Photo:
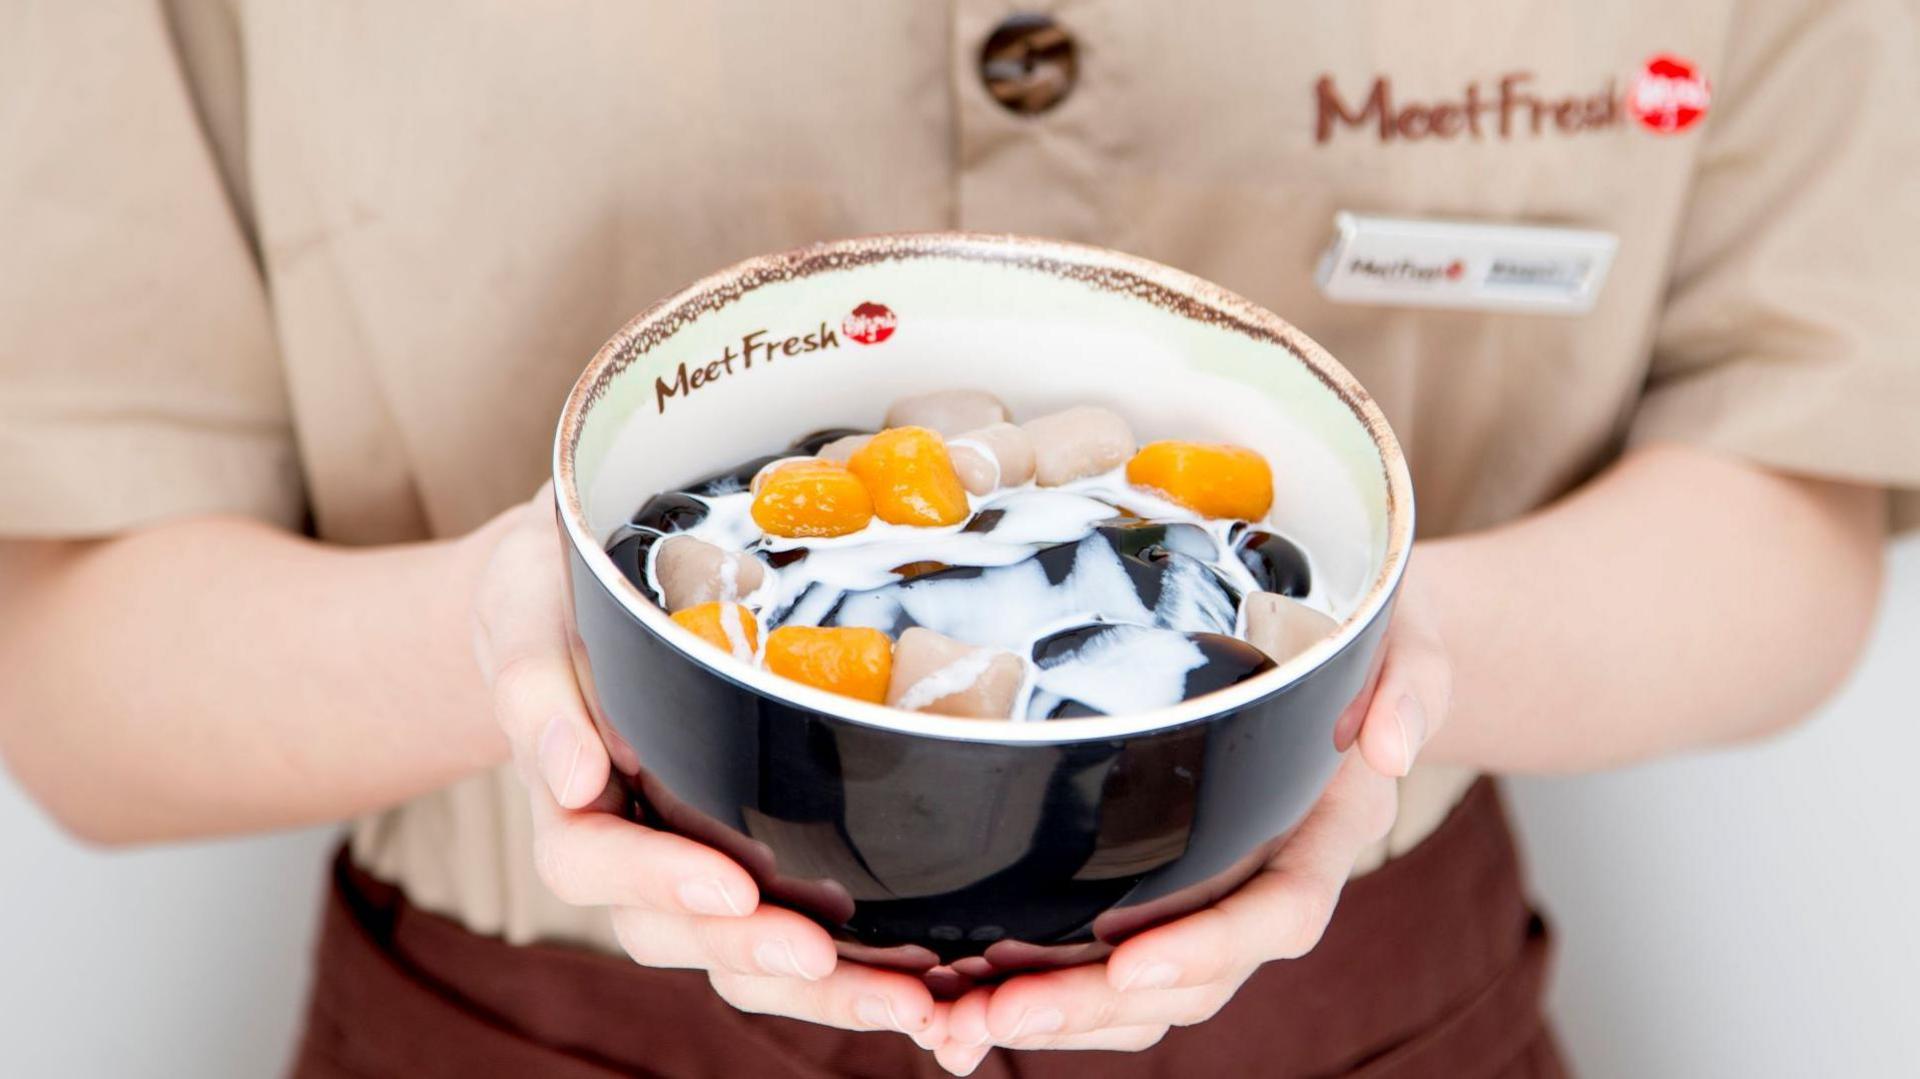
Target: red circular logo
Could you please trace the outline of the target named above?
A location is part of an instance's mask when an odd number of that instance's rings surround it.
[[[1458,280],[1462,278],[1466,268],[1463,260],[1455,259],[1445,268],[1444,273],[1449,280]]]
[[[1660,134],[1674,134],[1688,129],[1706,113],[1710,99],[1710,84],[1692,62],[1663,53],[1649,60],[1630,85],[1627,96],[1628,109],[1644,128]]]
[[[869,301],[856,306],[842,321],[842,330],[851,340],[864,345],[882,343],[894,333],[897,322],[894,312],[885,305]]]

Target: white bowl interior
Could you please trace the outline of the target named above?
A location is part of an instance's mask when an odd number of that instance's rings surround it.
[[[1232,442],[1256,448],[1273,464],[1276,496],[1269,523],[1304,546],[1314,566],[1314,602],[1354,629],[1384,597],[1385,583],[1399,572],[1411,521],[1391,519],[1390,475],[1405,466],[1376,444],[1363,414],[1287,344],[1249,334],[1233,324],[1018,261],[936,255],[831,269],[762,284],[725,304],[700,310],[622,368],[584,409],[572,469],[585,521],[573,523],[597,549],[651,495],[781,447],[801,434],[831,426],[877,427],[889,402],[905,394],[950,387],[986,388],[1006,402],[1018,422],[1075,404],[1105,405],[1128,417],[1142,443],[1161,437]],[[1251,700],[1313,666],[1349,635],[1345,632],[1261,678],[1153,715],[1029,723],[948,719],[898,713],[794,685],[705,648],[627,586],[610,561],[588,554],[595,571],[666,638],[728,676],[802,704],[869,722],[965,737],[1047,738],[1106,736],[1221,710],[1229,696]],[[842,328],[843,317],[868,301],[886,305],[897,317],[892,336],[873,345],[854,342]],[[691,375],[729,352],[735,359],[701,387],[674,391],[682,363]],[[787,355],[778,342],[811,334],[833,343]],[[743,356],[743,338],[775,344]]]

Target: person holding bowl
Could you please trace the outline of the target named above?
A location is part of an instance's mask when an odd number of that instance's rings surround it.
[[[1896,2],[1650,8],[1511,6],[1440,27],[1284,3],[1205,18],[980,4],[531,11],[200,3],[28,6],[0,42],[0,224],[0,750],[25,787],[76,836],[114,845],[354,819],[328,907],[299,1075],[611,1074],[1558,1074],[1563,1068],[1539,1009],[1548,931],[1528,906],[1490,773],[1589,770],[1771,733],[1804,717],[1845,675],[1871,622],[1885,532],[1916,520],[1920,312],[1911,302],[1920,200],[1913,19]],[[1304,822],[1239,889],[1081,964],[970,985],[843,957],[819,923],[763,895],[751,861],[621,815],[619,748],[596,729],[570,649],[563,552],[545,476],[555,408],[607,331],[684,282],[739,258],[840,236],[934,228],[1023,232],[1121,248],[1201,274],[1300,325],[1367,386],[1400,437],[1420,500],[1420,530],[1370,691],[1355,705],[1354,748]]]

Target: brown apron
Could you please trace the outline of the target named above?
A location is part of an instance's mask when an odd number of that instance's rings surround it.
[[[612,957],[570,948],[507,945],[410,906],[395,890],[358,870],[341,855],[321,932],[308,1025],[293,1068],[297,1079],[348,1077],[532,1076],[578,1079],[636,1076],[687,1079],[775,1076],[944,1077],[930,1055],[896,1033],[852,1033],[784,1019],[740,1014],[715,997],[699,972],[649,970]],[[1349,884],[1321,944],[1306,957],[1263,967],[1214,1020],[1174,1031],[1144,1054],[993,1051],[974,1074],[989,1079],[1095,1076],[1121,1078],[1215,1076],[1530,1077],[1566,1074],[1540,1010],[1548,948],[1546,927],[1525,902],[1514,845],[1495,786],[1481,779],[1435,834],[1411,851]]]

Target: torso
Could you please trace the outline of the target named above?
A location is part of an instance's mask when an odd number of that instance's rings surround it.
[[[415,11],[361,0],[316,6],[239,3],[245,123],[210,122],[262,251],[316,525],[323,539],[368,544],[461,533],[531,493],[545,475],[557,406],[587,357],[630,314],[694,277],[751,254],[854,233],[945,228],[1038,233],[1126,249],[1212,278],[1302,326],[1372,389],[1407,449],[1428,537],[1506,521],[1567,491],[1614,455],[1647,376],[1649,343],[1698,152],[1700,127],[1661,135],[1638,123],[1620,99],[1656,54],[1683,55],[1711,76],[1720,63],[1732,5],[1481,3],[1454,14],[1390,3],[1246,4],[1233,17],[1067,6],[1056,16],[1078,47],[1078,82],[1056,109],[1028,117],[1007,112],[982,89],[977,50],[1004,13],[1000,4],[850,4],[835,12],[776,4],[735,19],[698,7],[603,5],[562,17],[543,10],[469,6]],[[1616,233],[1620,250],[1595,310],[1580,317],[1341,305],[1322,296],[1312,272],[1339,210],[1579,227]],[[534,882],[519,781],[508,771],[469,780],[359,826],[355,855],[426,907],[511,938],[612,941],[601,916],[562,907]],[[1372,864],[1430,831],[1471,777],[1425,768],[1404,783],[1402,823]]]

